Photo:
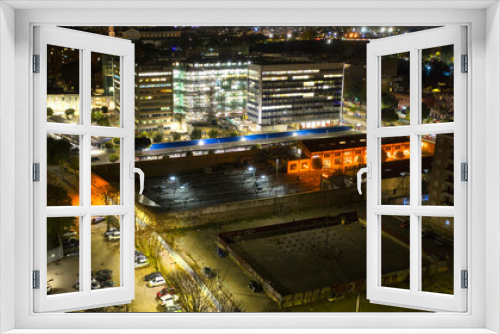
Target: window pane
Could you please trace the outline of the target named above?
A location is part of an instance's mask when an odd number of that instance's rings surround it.
[[[381,219],[381,272],[381,286],[405,289],[410,289],[410,216],[382,216]]]
[[[422,205],[454,206],[454,133],[448,133],[450,134],[426,135],[421,136],[422,166]]]
[[[450,294],[454,293],[453,279],[454,267],[453,269],[454,233],[454,219],[451,217],[421,217],[422,231],[422,291]]]
[[[120,205],[120,157],[120,138],[104,137],[98,137],[92,136],[91,143],[92,196],[90,205]]]
[[[381,139],[381,200],[381,205],[409,205],[410,175],[410,136],[403,136],[401,137],[390,137]]]
[[[60,294],[82,290],[79,286],[78,277],[80,260],[79,251],[79,217],[58,217],[54,218],[47,218],[47,294]]]
[[[391,55],[381,57],[381,116],[382,126],[401,126],[410,124],[410,91],[409,87],[410,77],[410,52]]]
[[[421,117],[422,123],[430,123],[453,122],[454,116],[454,59],[453,45],[450,45],[421,50],[422,58],[422,113]]]
[[[120,216],[92,216],[91,221],[91,249],[92,284],[99,287],[100,289],[120,286]]]
[[[80,137],[78,136],[55,134],[47,134],[47,206],[79,206],[79,175]]]
[[[120,122],[120,57],[100,53],[92,52],[91,59],[91,95],[91,125],[120,127]]]
[[[80,123],[79,119],[80,105],[79,91],[80,71],[80,50],[56,46],[48,45],[47,48],[47,121],[59,123],[76,124]]]

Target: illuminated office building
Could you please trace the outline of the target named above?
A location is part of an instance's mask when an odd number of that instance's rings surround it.
[[[175,122],[173,114],[173,98],[172,75],[172,68],[171,64],[163,64],[157,62],[150,64],[136,65],[136,118],[137,130],[139,133],[156,131],[161,132],[172,130],[174,126]]]
[[[190,61],[183,63],[176,63],[173,72],[174,98],[174,107],[175,113],[181,113],[185,114],[194,113],[206,114],[210,112],[217,113],[230,113],[239,112],[244,113],[247,101],[248,77],[248,63],[245,61],[223,61],[215,59],[204,59],[199,61]]]
[[[249,119],[255,123],[261,130],[270,131],[285,130],[289,126],[302,129],[329,126],[337,124],[341,114],[343,94],[343,63],[307,63],[297,64],[289,64],[249,65],[248,112]]]

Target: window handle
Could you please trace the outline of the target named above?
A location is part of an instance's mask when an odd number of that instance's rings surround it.
[[[140,180],[140,187],[139,194],[142,194],[144,189],[144,181],[145,175],[144,177],[144,172],[139,168],[134,167],[134,162],[130,162],[130,177],[133,179],[135,177],[135,173],[139,174]]]
[[[360,169],[357,173],[357,188],[360,195],[362,194],[361,183],[362,185],[362,174],[366,173],[367,174],[367,178],[371,178],[371,162],[367,162],[367,167],[363,168]]]

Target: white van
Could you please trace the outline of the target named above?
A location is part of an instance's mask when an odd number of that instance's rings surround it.
[[[157,275],[159,276],[154,276],[148,283],[147,285],[150,287],[155,287],[159,286],[164,285],[166,281],[165,280],[162,275]]]

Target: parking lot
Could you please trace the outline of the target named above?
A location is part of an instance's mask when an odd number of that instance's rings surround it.
[[[145,196],[158,204],[166,211],[178,211],[192,208],[212,206],[229,202],[267,198],[311,191],[319,189],[319,176],[292,176],[281,174],[277,175],[271,166],[263,164],[238,168],[231,167],[206,173],[191,174],[178,176],[174,175],[168,175],[164,177],[146,180],[145,189]]]

